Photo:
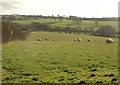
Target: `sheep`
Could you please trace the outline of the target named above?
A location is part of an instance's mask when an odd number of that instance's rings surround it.
[[[42,41],[42,39],[40,38],[38,38],[38,41]]]
[[[91,40],[92,39],[88,38],[88,42],[91,42]]]
[[[79,43],[81,40],[79,37],[78,39]]]
[[[43,39],[46,41],[47,41],[47,39]]]
[[[107,44],[113,43],[113,40],[110,38],[108,38],[105,40]]]
[[[76,39],[73,40],[76,41]]]

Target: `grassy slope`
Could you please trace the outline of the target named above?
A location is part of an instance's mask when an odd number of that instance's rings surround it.
[[[101,81],[105,83],[111,82],[111,80],[113,77],[117,78],[118,74],[117,73],[117,45],[116,43],[109,45],[107,45],[104,41],[104,39],[106,38],[81,35],[59,33],[41,32],[34,32],[30,34],[29,34],[26,41],[19,41],[11,42],[4,46],[3,47],[3,82],[46,82],[57,83],[61,82],[68,83],[73,83],[71,82],[77,83],[81,81],[79,80],[83,80],[88,83],[89,82],[95,83],[97,81]],[[78,38],[78,37],[82,37],[82,42],[74,42],[73,39]],[[39,37],[43,39],[48,38],[48,41],[40,41],[42,42],[37,41],[38,36]],[[87,37],[91,37],[93,41],[94,42],[86,42]],[[105,74],[113,74],[115,75],[111,77],[104,77]],[[95,74],[95,77],[90,77],[91,74]],[[97,71],[90,71],[94,69],[97,69]],[[50,41],[54,38],[55,41]],[[116,39],[113,40],[117,41]]]

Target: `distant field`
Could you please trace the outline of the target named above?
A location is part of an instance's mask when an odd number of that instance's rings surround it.
[[[94,21],[90,21],[84,20],[80,23],[82,24],[79,24],[79,25],[74,22],[75,21],[63,19],[61,23],[59,20],[49,19],[39,19],[37,20],[25,20],[13,21],[21,24],[30,24],[31,22],[35,22],[46,23],[50,26],[59,27],[69,26],[70,27],[77,27],[77,28],[82,26],[83,27],[94,27],[95,26],[95,22]],[[116,21],[97,21],[99,22],[99,26],[104,25],[110,25],[116,29],[118,29],[118,22]]]
[[[23,20],[13,21],[21,24],[30,24],[31,22],[35,22],[48,23],[56,20],[50,19],[42,19],[36,20],[32,19],[34,20]]]
[[[80,34],[71,34],[47,32],[33,32],[28,35],[26,40],[24,41],[14,41],[7,44],[3,45],[3,57],[2,62],[3,60],[3,67],[2,65],[3,71],[3,77],[2,81],[5,83],[9,83],[26,82],[43,83],[41,82],[50,83],[112,83],[117,83],[118,81],[118,52],[117,39],[113,39],[115,43],[108,45],[105,42],[105,37],[99,37],[91,36]],[[80,37],[82,40],[82,42],[78,42],[73,40],[76,39]],[[92,38],[92,42],[87,42],[88,37]],[[38,37],[44,40],[42,41],[37,41]],[[46,38],[49,40],[45,41],[44,39]]]

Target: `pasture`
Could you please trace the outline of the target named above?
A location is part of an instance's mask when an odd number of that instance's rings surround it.
[[[23,82],[23,83],[27,82],[32,83],[81,83],[79,84],[86,83],[117,83],[118,81],[118,48],[117,39],[113,39],[115,43],[109,45],[105,43],[105,37],[98,37],[80,34],[72,34],[49,32],[32,32],[26,37],[28,38],[24,41],[12,41],[6,44],[4,44],[2,50],[3,54],[2,59],[3,77],[2,79],[3,83],[18,83]],[[82,41],[81,42],[75,41],[73,40],[81,37]],[[92,41],[91,42],[87,42],[88,37],[92,39]],[[37,41],[38,38],[40,38],[44,41]],[[45,41],[45,38],[47,38],[47,41]]]

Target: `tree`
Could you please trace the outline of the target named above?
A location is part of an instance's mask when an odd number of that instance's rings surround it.
[[[11,36],[11,40],[13,40],[22,39],[23,37],[22,38],[23,32],[22,30],[23,26],[23,25],[15,23],[12,23],[11,28],[12,32]]]
[[[39,30],[46,31],[50,29],[48,25],[48,24],[36,22],[32,22],[31,25],[32,29],[37,30]]]
[[[5,43],[6,43],[13,40],[22,40],[26,38],[25,33],[24,35],[25,31],[24,33],[22,29],[24,28],[25,30],[26,26],[22,25],[23,24],[13,23],[9,21],[2,21],[2,42]]]
[[[9,18],[9,20],[16,20],[16,19],[15,15],[10,15]]]
[[[59,15],[58,15],[57,16],[58,19],[61,23],[63,19],[63,17]]]
[[[115,37],[116,33],[117,33],[116,29],[109,25],[105,25],[107,26],[101,26],[97,29],[99,30],[96,30],[97,35],[107,37]]]

